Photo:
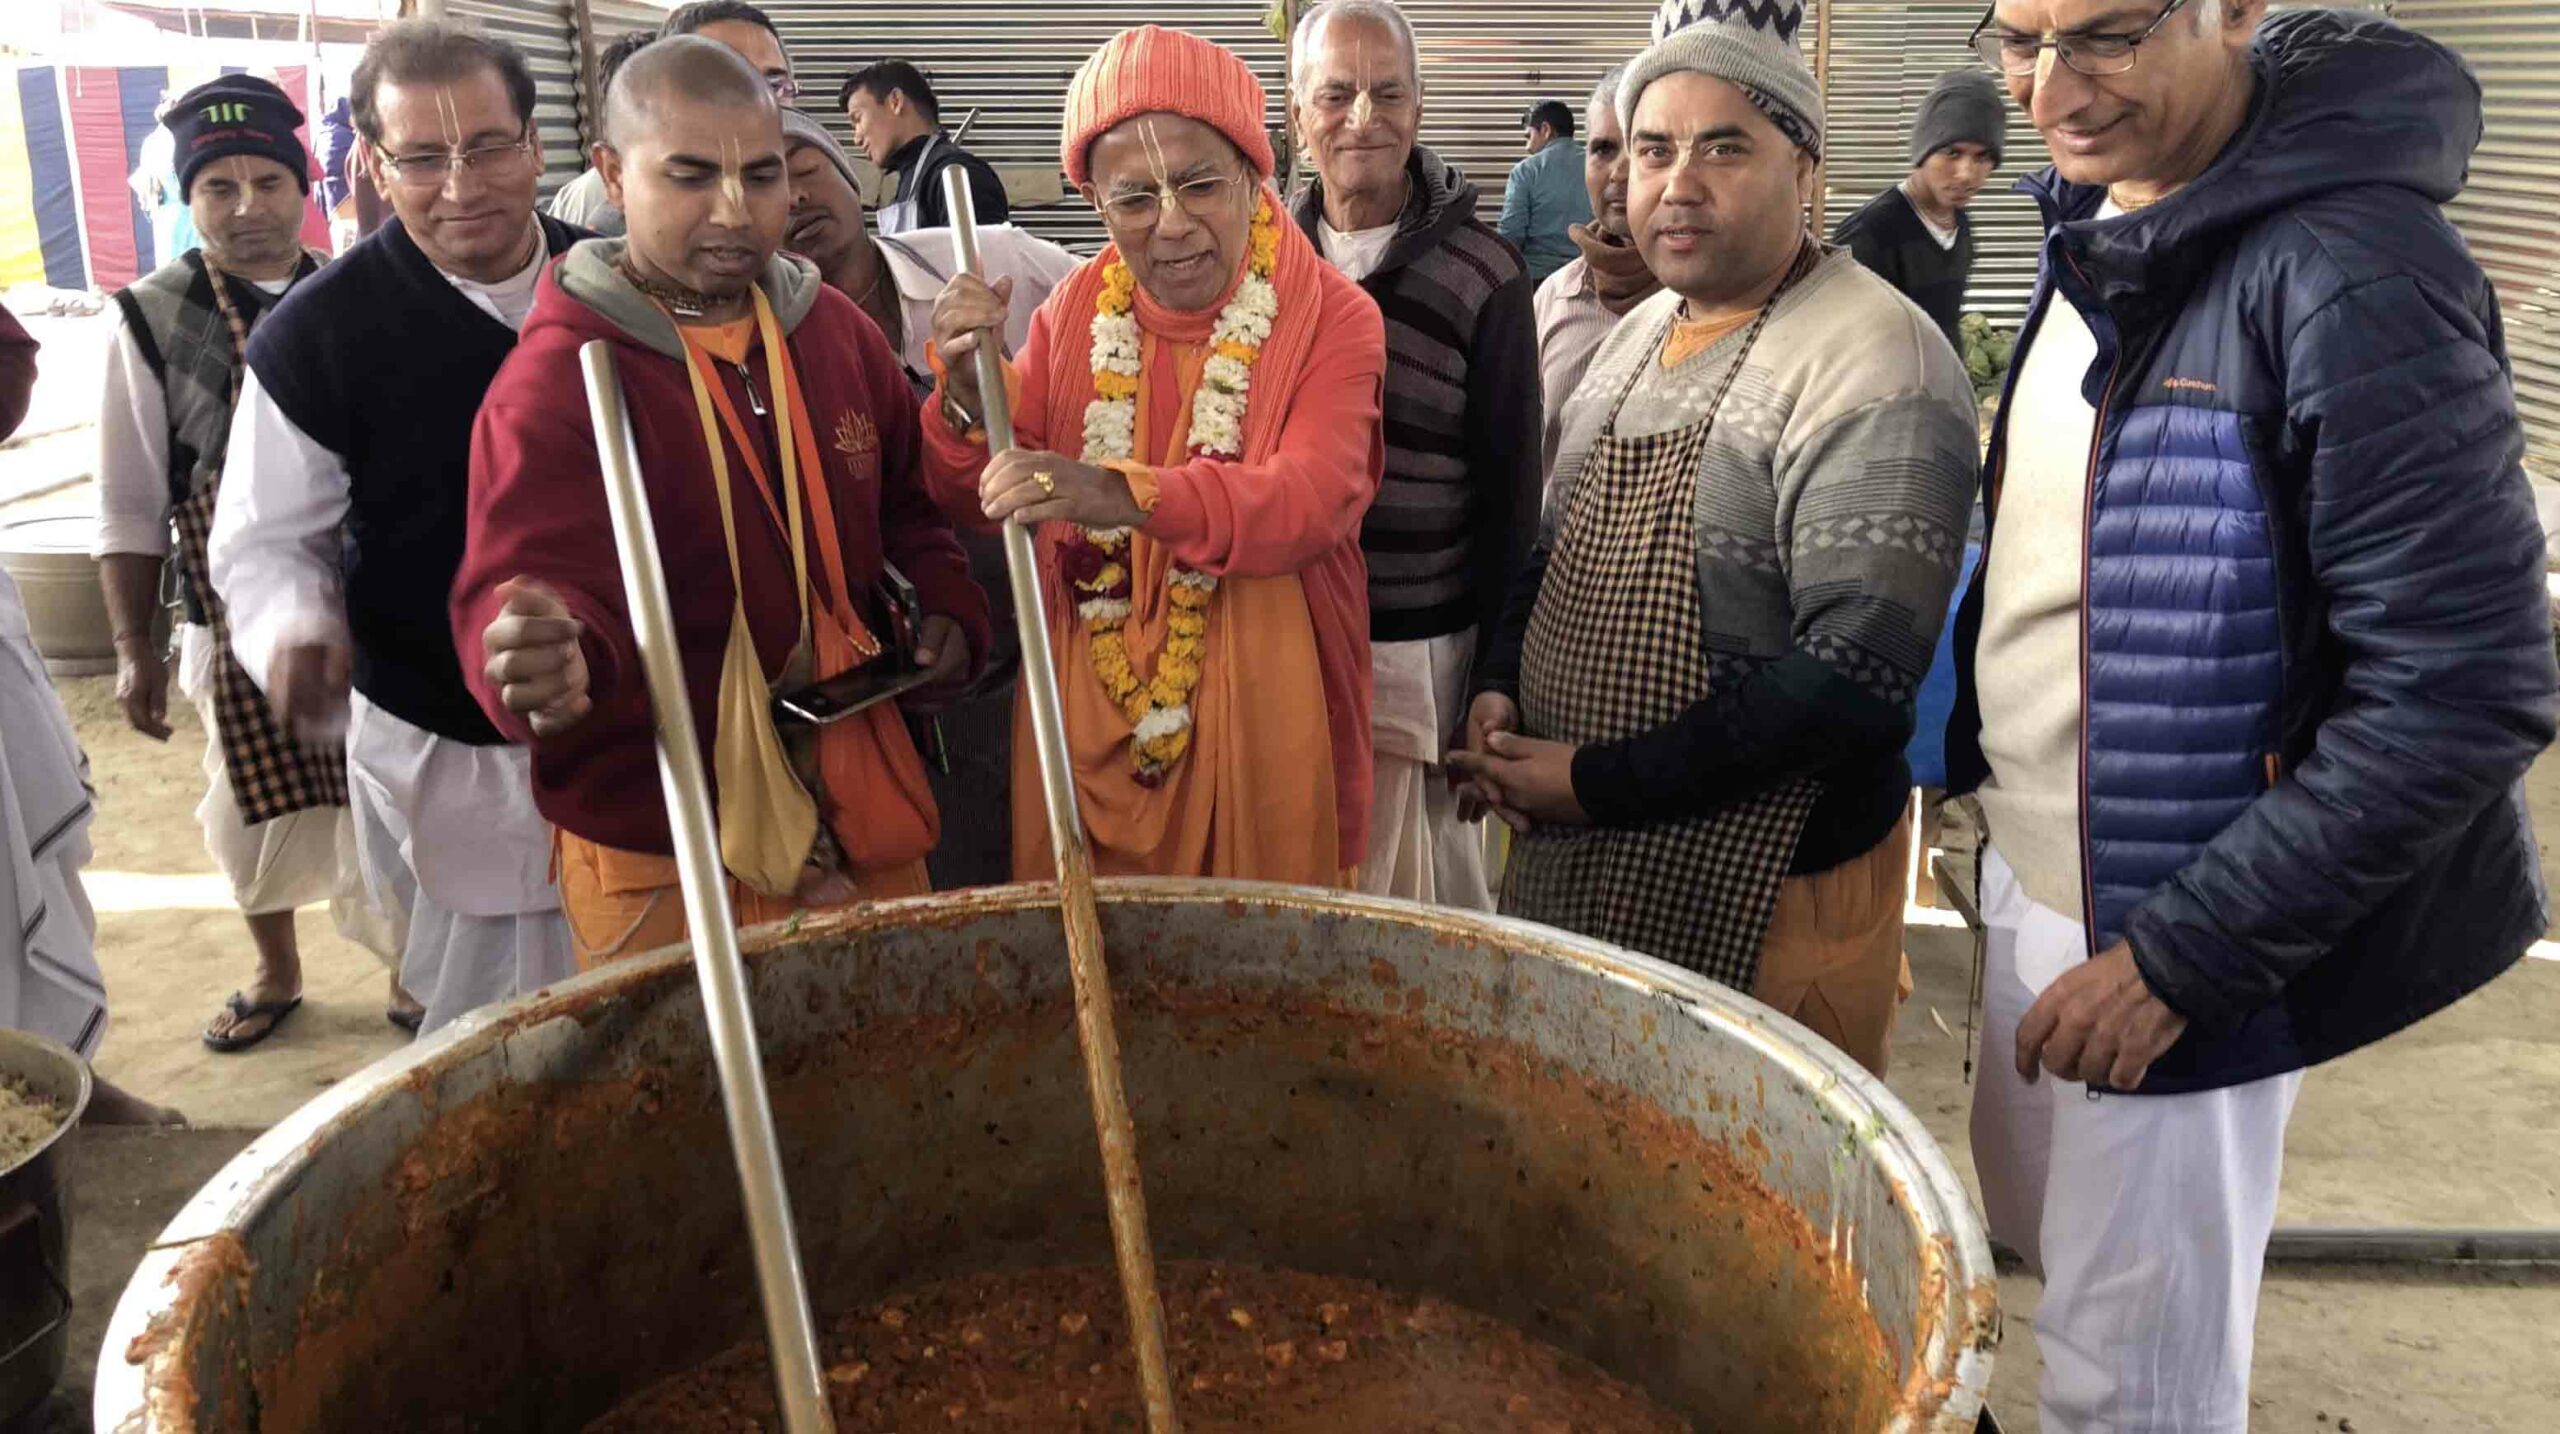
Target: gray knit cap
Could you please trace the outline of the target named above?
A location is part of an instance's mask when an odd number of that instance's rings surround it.
[[[785,106],[782,110],[782,122],[787,148],[797,143],[816,146],[842,175],[858,197],[862,195],[862,186],[847,155],[840,145],[818,120],[796,109]]]
[[[1978,68],[1962,68],[1940,75],[1920,105],[1910,140],[1910,162],[1915,168],[1936,151],[1960,143],[1980,144],[1988,150],[1995,166],[2004,161],[2008,106],[2000,87],[1989,74]]]
[[[1805,17],[1803,0],[1663,0],[1652,26],[1653,43],[1628,68],[1616,99],[1621,122],[1632,129],[1636,102],[1651,83],[1671,73],[1696,72],[1727,81],[1740,88],[1780,131],[1817,159],[1822,155],[1825,119],[1819,89],[1796,44]]]

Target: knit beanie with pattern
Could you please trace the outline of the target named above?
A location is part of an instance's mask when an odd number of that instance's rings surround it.
[[[1960,143],[1976,143],[1988,149],[1995,167],[2004,160],[2007,119],[2006,99],[1992,76],[1977,68],[1953,70],[1939,76],[1919,107],[1910,142],[1910,162],[1915,168],[1936,151]]]
[[[1825,119],[1819,90],[1799,51],[1796,38],[1806,19],[1803,0],[1663,0],[1652,25],[1653,44],[1629,65],[1617,95],[1620,121],[1632,129],[1635,104],[1649,84],[1672,73],[1696,72],[1727,81],[1742,90],[1782,133],[1819,160],[1822,154]]]
[[[1148,113],[1176,113],[1212,126],[1232,141],[1260,178],[1269,179],[1276,162],[1264,120],[1267,96],[1245,61],[1224,47],[1184,31],[1148,25],[1121,31],[1084,63],[1070,84],[1064,106],[1061,161],[1070,182],[1081,185],[1091,177],[1087,156],[1096,139],[1125,120]]]

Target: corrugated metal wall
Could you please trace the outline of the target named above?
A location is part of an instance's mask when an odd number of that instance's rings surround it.
[[[1063,90],[1078,64],[1117,29],[1150,21],[1194,30],[1244,54],[1272,95],[1267,124],[1283,126],[1283,44],[1266,29],[1267,0],[774,0],[765,6],[787,37],[804,86],[803,105],[850,141],[833,93],[844,74],[877,58],[904,57],[933,74],[951,123],[978,109],[967,143],[998,166],[1053,170]],[[2552,0],[2399,0],[2385,9],[2464,54],[2484,81],[2489,127],[2466,193],[2449,211],[2498,285],[2536,470],[2560,477],[2560,4]],[[1519,149],[1518,116],[1535,99],[1556,98],[1578,107],[1602,71],[1640,49],[1655,4],[1642,0],[1406,0],[1422,47],[1426,100],[1423,138],[1477,181],[1490,222]],[[1833,221],[1908,172],[1904,136],[1919,99],[1939,72],[1973,63],[1963,41],[1982,12],[1979,0],[1839,0],[1834,9],[1830,92],[1832,140],[1825,208]],[[445,0],[445,9],[516,41],[534,58],[547,151],[545,194],[578,172],[589,129],[579,86],[573,0]],[[2008,163],[1973,211],[1982,249],[1969,304],[2013,323],[2031,285],[2039,227],[2031,205],[2005,191],[2016,176],[2047,161],[2042,141],[2013,113]],[[1073,195],[1018,215],[1026,226],[1083,250],[1100,244],[1100,225]],[[648,0],[589,0],[598,40],[657,22],[665,7]],[[1810,61],[1815,38],[1809,25],[1801,40]]]
[[[973,107],[979,111],[965,138],[970,149],[994,165],[1058,169],[1058,129],[1065,91],[1076,69],[1111,35],[1131,25],[1154,23],[1191,30],[1245,56],[1272,94],[1266,121],[1276,133],[1283,122],[1278,85],[1283,45],[1264,27],[1264,0],[1185,0],[1181,3],[1149,3],[1145,0],[772,0],[762,5],[787,40],[802,87],[801,108],[823,119],[850,148],[851,133],[834,95],[844,76],[876,60],[898,58],[914,63],[931,75],[947,125],[956,129]],[[1071,193],[1055,204],[1015,214],[1023,226],[1084,251],[1100,246],[1103,231],[1090,209]]]
[[[2560,4],[2550,0],[2401,0],[2388,8],[2395,18],[2463,53],[2482,82],[2487,116],[2485,140],[2473,160],[2468,190],[2447,209],[2498,288],[2519,398],[2529,434],[2529,465],[2544,478],[2560,479]]]
[[[526,52],[536,81],[537,101],[534,117],[543,138],[544,169],[539,188],[543,199],[586,167],[580,123],[577,50],[574,41],[570,6],[566,0],[444,0],[443,11],[449,19],[470,23],[517,45]]]
[[[1940,73],[1981,66],[1965,41],[1985,10],[1980,0],[1902,4],[1839,0],[1833,11],[1828,103],[1829,165],[1826,180],[1826,226],[1836,226],[1840,219],[1909,174],[1908,137],[1918,106]],[[2010,192],[2019,177],[2051,162],[2045,144],[2013,105],[2003,165],[1970,208],[1979,250],[1967,303],[2009,327],[2022,316],[2034,279],[2042,223],[2032,202]],[[1809,32],[1801,38],[1809,59],[1815,47]]]

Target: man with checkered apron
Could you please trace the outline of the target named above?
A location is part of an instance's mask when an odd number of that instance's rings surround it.
[[[1824,249],[1803,228],[1824,134],[1820,96],[1795,47],[1803,6],[1670,0],[1616,95],[1633,154],[1628,213],[1635,242],[1665,289],[1626,314],[1565,406],[1554,482],[1565,506],[1560,529],[1535,555],[1489,645],[1460,766],[1472,796],[1518,831],[1502,893],[1504,911],[1627,946],[1751,992],[1883,1073],[1892,1016],[1907,983],[1901,950],[1912,696],[1928,665],[1957,570],[1979,463],[1971,393],[1962,365],[1933,322],[1845,252]]]

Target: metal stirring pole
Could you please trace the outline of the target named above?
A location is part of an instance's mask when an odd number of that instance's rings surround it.
[[[659,765],[694,956],[744,1207],[787,1434],[831,1434],[835,1427],[823,1384],[814,1328],[759,1053],[726,873],[720,858],[703,764],[674,630],[665,578],[616,365],[607,341],[585,343],[580,354],[627,599],[656,719]]]
[[[1119,1048],[1093,888],[1094,877],[1065,740],[1061,702],[1031,533],[1024,524],[1007,521],[1002,534],[1021,650],[1021,678],[1028,696],[1059,882],[1080,1043],[1104,1168],[1108,1212],[1150,1434],[1176,1434],[1179,1428],[1168,1367],[1166,1331],[1148,1226],[1135,1134],[1122,1082]],[[990,334],[974,354],[990,454],[1015,445],[998,343]],[[959,165],[942,174],[960,272],[983,278],[971,190]]]

